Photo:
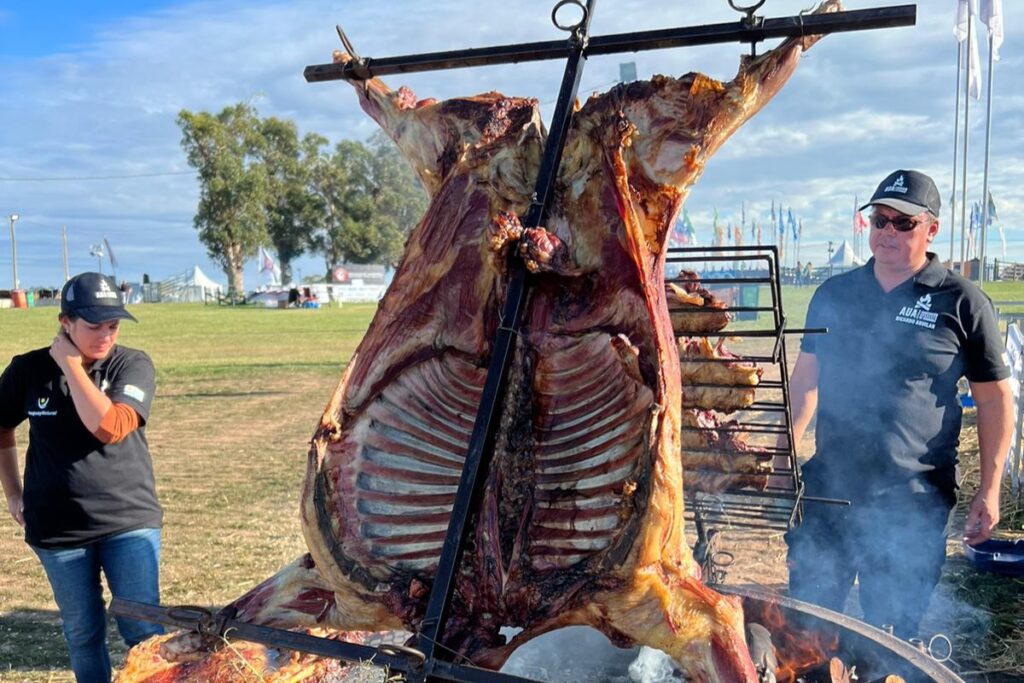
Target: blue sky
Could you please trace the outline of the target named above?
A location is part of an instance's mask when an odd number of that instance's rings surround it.
[[[182,2],[153,0],[125,2],[0,2],[0,216],[17,213],[18,271],[22,286],[59,285],[62,278],[60,230],[67,226],[71,271],[96,269],[88,247],[107,237],[118,259],[118,277],[138,281],[145,272],[157,281],[197,264],[216,280],[227,280],[207,258],[191,223],[199,190],[181,150],[175,118],[181,109],[217,111],[240,100],[253,103],[261,114],[292,118],[303,133],[317,131],[332,140],[367,137],[375,130],[345,83],[305,84],[301,74],[305,65],[327,62],[338,43],[333,26],[340,22],[361,54],[375,56],[560,38],[549,19],[553,1],[390,0],[386,3],[340,0]],[[805,223],[800,258],[823,263],[828,243],[850,238],[853,196],[867,197],[881,178],[896,167],[915,168],[933,174],[948,205],[952,177],[956,42],[952,36],[955,0],[919,0],[917,27],[827,36],[810,51],[782,93],[723,146],[691,193],[686,206],[703,242],[711,240],[711,216],[716,206],[723,221],[739,220],[741,201],[750,215],[766,220],[771,202],[789,207]],[[990,184],[1007,237],[1007,259],[1024,262],[1024,94],[1020,50],[1024,19],[1017,2],[1005,2],[1006,37],[995,73]],[[553,62],[489,67],[386,79],[390,86],[408,85],[421,97],[443,98],[492,90],[540,98],[549,117],[562,66]],[[730,79],[746,46],[720,45],[590,59],[583,77],[581,96],[615,83],[620,62],[635,61],[640,78],[699,70],[719,79]],[[602,0],[592,26],[594,35],[736,20],[725,0],[696,3],[665,0]],[[985,94],[971,103],[968,198],[981,199]],[[7,219],[0,222],[0,289],[11,286],[11,251]],[[805,9],[810,0],[769,0],[760,12],[768,17],[787,16]],[[949,208],[937,244],[941,256],[949,257]],[[323,271],[321,259],[307,256],[296,264],[303,274]],[[849,0],[851,10],[903,2]],[[254,260],[245,271],[248,288],[261,284]],[[988,254],[1001,256],[998,236],[993,230]]]

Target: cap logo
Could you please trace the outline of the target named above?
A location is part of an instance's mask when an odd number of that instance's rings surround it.
[[[899,193],[904,194],[909,190],[904,184],[904,176],[901,174],[895,181],[892,185],[885,187],[883,191],[888,193],[889,192],[895,192]]]
[[[99,285],[99,290],[93,295],[97,299],[117,299],[119,295],[111,289],[106,280],[100,278]]]

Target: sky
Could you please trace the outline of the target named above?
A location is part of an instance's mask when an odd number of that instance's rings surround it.
[[[361,55],[375,57],[563,38],[549,18],[555,1],[441,0],[321,0],[184,2],[171,0],[0,2],[0,289],[10,288],[13,277],[9,215],[15,214],[18,277],[22,287],[59,286],[63,279],[61,228],[66,228],[71,273],[99,267],[89,248],[106,238],[116,256],[118,280],[164,279],[197,265],[220,283],[227,278],[208,257],[193,225],[199,185],[182,152],[176,118],[182,109],[213,111],[248,101],[262,115],[294,119],[301,133],[318,132],[332,141],[369,138],[376,126],[359,108],[352,87],[342,82],[306,83],[301,75],[306,65],[327,63],[339,43],[334,27],[340,23]],[[767,225],[770,204],[783,205],[804,222],[799,258],[823,264],[829,244],[851,239],[854,197],[866,200],[883,177],[896,168],[920,169],[934,177],[945,202],[936,252],[949,257],[956,101],[955,0],[919,0],[917,26],[829,35],[806,54],[792,79],[772,102],[725,143],[691,191],[686,207],[702,244],[710,243],[715,208],[723,222],[739,222],[741,208]],[[1005,38],[993,76],[989,187],[1007,238],[1005,259],[1024,263],[1024,58],[1019,50],[1024,24],[1021,2],[1004,1]],[[448,98],[493,90],[540,99],[545,120],[549,120],[564,64],[554,61],[494,66],[384,78],[392,88],[407,84],[420,97]],[[619,79],[619,63],[634,62],[640,79],[698,71],[723,80],[731,79],[749,45],[727,44],[590,58],[583,73],[580,96],[605,91]],[[604,0],[596,4],[591,35],[735,21],[740,16],[723,0]],[[987,89],[970,101],[967,194],[972,203],[982,197]],[[812,0],[768,0],[758,13],[766,17],[792,16],[807,8]],[[322,258],[308,255],[295,262],[296,274],[324,273]],[[848,10],[902,4],[904,0],[847,0]],[[254,259],[247,264],[244,283],[250,289],[266,282]],[[982,83],[987,77],[987,37],[980,23]],[[997,229],[990,231],[988,254],[1003,257]],[[960,257],[959,228],[954,238],[954,255]],[[958,157],[963,158],[962,112]]]

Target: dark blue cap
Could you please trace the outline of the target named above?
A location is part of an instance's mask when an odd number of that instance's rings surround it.
[[[125,308],[123,295],[112,277],[93,272],[86,272],[74,276],[65,283],[61,295],[61,312],[66,315],[84,319],[88,322],[96,324],[115,319],[127,319],[138,322]]]

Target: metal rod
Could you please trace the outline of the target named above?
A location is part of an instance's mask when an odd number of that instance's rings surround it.
[[[989,173],[992,119],[992,91],[994,64],[994,37],[990,32],[989,39],[986,121],[983,183],[982,200],[982,211],[980,231],[980,249],[979,258],[980,264],[979,283],[985,283],[986,275],[988,224],[991,217],[989,213]]]
[[[967,185],[968,163],[969,135],[970,122],[969,118],[970,104],[970,62],[972,54],[970,45],[974,20],[970,10],[972,5],[968,4],[968,17],[967,37],[965,47],[966,74],[964,90],[965,95],[964,112],[963,166],[962,183],[960,258],[960,275],[966,277],[966,253],[965,240],[967,227]]]
[[[492,450],[505,390],[506,377],[513,358],[528,288],[525,268],[516,256],[512,256],[513,269],[484,387],[437,569],[418,638],[419,649],[425,654],[427,664],[423,675],[415,674],[409,677],[409,683],[423,683],[432,672],[431,667],[435,665],[436,647],[444,632],[444,626],[457,572],[469,527],[469,519],[483,487],[484,474],[493,455]],[[574,104],[586,58],[584,50],[596,0],[588,0],[584,21],[568,42],[569,54],[538,175],[532,202],[528,210],[524,227],[533,228],[541,225],[548,209],[567,134],[572,120]]]
[[[915,25],[916,19],[916,5],[903,5],[890,7],[770,19],[765,19],[760,28],[746,27],[741,21],[717,24],[617,34],[590,38],[584,56],[604,55],[688,46],[735,42],[748,43],[772,39]],[[309,82],[336,80],[364,80],[369,77],[490,65],[548,60],[569,57],[570,53],[565,41],[555,40],[481,48],[474,48],[355,61],[344,64],[326,64],[306,66],[303,77]]]
[[[958,147],[961,79],[961,72],[963,48],[963,42],[958,41],[957,60],[957,69],[953,149],[953,167],[951,201],[950,240],[950,254],[949,263],[952,270],[954,261],[954,248],[956,216],[956,185],[958,169]]]

